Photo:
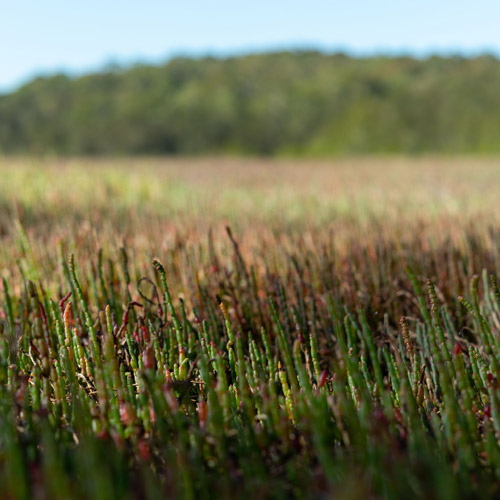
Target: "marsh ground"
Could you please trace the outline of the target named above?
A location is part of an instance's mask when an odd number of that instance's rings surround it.
[[[1,324],[0,353],[1,404],[0,473],[11,498],[160,497],[167,493],[188,498],[247,494],[273,497],[312,496],[408,498],[497,496],[500,465],[500,402],[497,379],[500,375],[500,295],[494,278],[499,275],[500,213],[500,160],[496,158],[392,158],[309,161],[237,159],[0,159],[0,220]]]

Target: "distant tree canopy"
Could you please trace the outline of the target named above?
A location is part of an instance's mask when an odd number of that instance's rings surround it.
[[[226,154],[277,155],[316,155],[380,153],[500,153],[500,61],[490,55],[473,58],[451,57],[432,57],[422,60],[405,57],[352,58],[341,54],[329,55],[317,52],[283,52],[221,59],[209,58],[197,59],[177,58],[161,66],[137,66],[127,69],[113,69],[73,79],[63,75],[36,79],[15,92],[0,97],[0,153],[55,153],[64,155],[121,154]]]

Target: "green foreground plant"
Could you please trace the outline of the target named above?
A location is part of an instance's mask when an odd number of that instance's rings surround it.
[[[466,250],[454,246],[448,260],[413,250],[405,273],[387,240],[370,249],[361,245],[339,266],[334,248],[283,255],[279,265],[260,268],[251,265],[230,230],[227,245],[234,253],[221,254],[210,239],[197,253],[181,246],[165,266],[156,258],[147,269],[131,260],[126,248],[108,259],[101,250],[83,265],[61,245],[59,264],[48,284],[41,278],[28,236],[20,229],[19,243],[21,251],[15,284],[3,279],[0,313],[0,480],[2,498],[26,498],[220,498],[246,494],[255,497],[423,498],[490,497],[500,495],[500,293],[493,268],[479,279]],[[187,284],[182,293],[170,288],[170,276],[182,276]],[[423,276],[446,272],[440,287]],[[469,234],[469,248],[477,240]]]

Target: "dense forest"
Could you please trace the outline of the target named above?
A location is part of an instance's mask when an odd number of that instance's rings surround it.
[[[130,68],[109,68],[98,73],[76,78],[60,75],[35,79],[13,93],[0,96],[0,152],[73,155],[122,154],[189,154],[314,155],[381,153],[500,153],[500,61],[493,56],[469,57],[432,57],[425,59],[406,57],[351,58],[345,55],[303,51],[253,55],[220,59],[207,57],[202,59],[176,58],[161,66],[138,65]]]

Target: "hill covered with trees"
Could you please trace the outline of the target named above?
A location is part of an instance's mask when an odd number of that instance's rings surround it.
[[[0,96],[0,151],[4,153],[55,153],[64,155],[109,154],[229,154],[270,155],[319,155],[381,153],[500,153],[500,61],[492,56],[470,57],[432,57],[425,59],[402,57],[351,58],[341,54],[329,55],[317,52],[283,52],[220,59],[210,58],[196,59],[176,58],[161,66],[138,65],[131,68],[115,68],[77,78],[60,75],[36,79],[12,93]]]

